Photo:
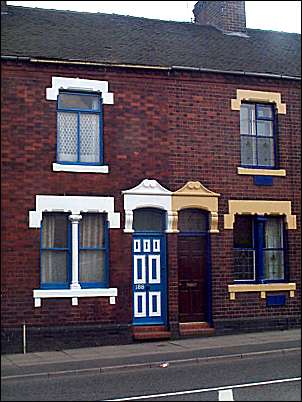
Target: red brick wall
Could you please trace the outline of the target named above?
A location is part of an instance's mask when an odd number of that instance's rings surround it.
[[[210,25],[215,27],[223,31],[230,32],[242,32],[246,31],[245,1],[200,1],[196,3],[193,11],[195,18],[195,23],[203,25]]]
[[[16,63],[6,62],[2,68],[2,221],[2,324],[7,327],[19,326],[24,320],[30,325],[58,325],[82,323],[131,323],[131,236],[118,229],[110,230],[110,286],[117,287],[119,294],[116,305],[110,305],[107,298],[80,298],[78,306],[71,306],[71,300],[42,300],[42,308],[33,308],[32,290],[39,288],[39,230],[28,228],[28,212],[35,209],[35,195],[68,195],[115,196],[115,211],[121,213],[121,229],[124,224],[122,190],[132,188],[145,178],[155,179],[173,192],[190,180],[198,180],[212,191],[220,193],[219,206],[219,234],[212,234],[213,320],[251,317],[294,316],[299,314],[300,286],[300,93],[298,82],[236,76],[193,73],[173,73],[119,69]],[[292,213],[297,215],[298,228],[289,232],[289,254],[290,280],[297,283],[298,290],[295,298],[287,299],[286,306],[273,310],[266,308],[265,301],[260,299],[258,294],[239,294],[234,302],[229,300],[227,285],[233,281],[232,254],[232,230],[223,230],[223,215],[228,213],[228,199],[267,199],[292,201]],[[45,96],[46,88],[51,86],[51,76],[79,77],[85,79],[108,80],[109,91],[114,93],[114,105],[104,105],[104,158],[110,169],[110,174],[95,174],[52,172],[52,163],[56,161],[56,101],[47,101]],[[238,88],[242,89],[281,92],[283,102],[287,104],[287,115],[279,115],[280,168],[286,169],[287,177],[274,177],[274,185],[270,187],[254,186],[252,176],[237,175],[240,158],[239,112],[231,110],[230,104]],[[177,320],[177,267],[175,234],[168,239],[169,261],[169,316],[171,321]]]

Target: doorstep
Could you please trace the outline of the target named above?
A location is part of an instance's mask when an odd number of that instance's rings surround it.
[[[133,339],[142,341],[147,340],[157,340],[170,339],[171,337],[171,332],[167,330],[167,329],[165,325],[148,325],[144,326],[140,325],[141,326],[134,326],[132,327]]]
[[[180,336],[184,336],[182,337],[189,336],[191,337],[196,336],[209,336],[213,335],[215,331],[213,327],[212,329],[207,322],[186,322],[184,323],[179,323],[179,330]]]

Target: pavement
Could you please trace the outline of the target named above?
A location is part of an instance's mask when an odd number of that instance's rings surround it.
[[[173,340],[150,342],[142,342],[124,345],[105,346],[75,349],[65,349],[60,351],[8,354],[1,356],[1,381],[26,377],[56,376],[82,374],[97,373],[144,368],[163,367],[180,364],[190,364],[213,361],[220,359],[240,359],[258,355],[297,353],[301,353],[301,329],[296,329],[288,330],[259,332],[231,335],[224,335],[208,337],[199,337]]]

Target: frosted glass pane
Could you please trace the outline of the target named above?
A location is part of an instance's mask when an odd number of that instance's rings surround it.
[[[70,113],[58,112],[57,115],[58,142],[58,160],[64,162],[76,162],[77,160],[77,113]]]
[[[81,113],[80,116],[80,162],[87,163],[100,163],[100,143],[99,120],[99,115],[93,114],[87,114]]]
[[[262,136],[273,137],[273,125],[272,121],[258,120],[257,123],[257,134],[258,136]]]
[[[257,117],[264,118],[271,118],[273,117],[272,110],[272,106],[268,105],[257,105]]]
[[[241,164],[244,165],[249,165],[253,166],[257,165],[256,144],[256,138],[242,136],[241,139]]]
[[[105,256],[104,251],[80,250],[80,257],[79,278],[80,282],[100,282],[104,281],[105,277]]]
[[[67,280],[67,251],[47,251],[43,250],[41,258],[42,269],[41,277],[42,275],[42,283],[65,283]]]
[[[272,138],[258,138],[257,146],[258,152],[258,165],[261,166],[274,166],[275,163],[274,158],[274,143]]]

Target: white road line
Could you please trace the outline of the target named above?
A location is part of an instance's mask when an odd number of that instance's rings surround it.
[[[104,402],[110,402],[129,401],[134,400],[147,399],[163,397],[181,395],[199,393],[214,391],[228,390],[232,388],[241,388],[257,386],[287,382],[301,381],[301,377],[297,377],[293,378],[284,379],[276,380],[272,380],[268,381],[251,383],[243,384],[238,384],[234,385],[217,387],[204,389],[200,389],[184,391],[175,392],[158,394],[147,395],[131,397],[121,398],[116,399],[104,400]]]
[[[232,389],[228,389],[226,390],[222,390],[218,391],[218,400],[221,401],[234,401],[233,396],[233,394]]]

